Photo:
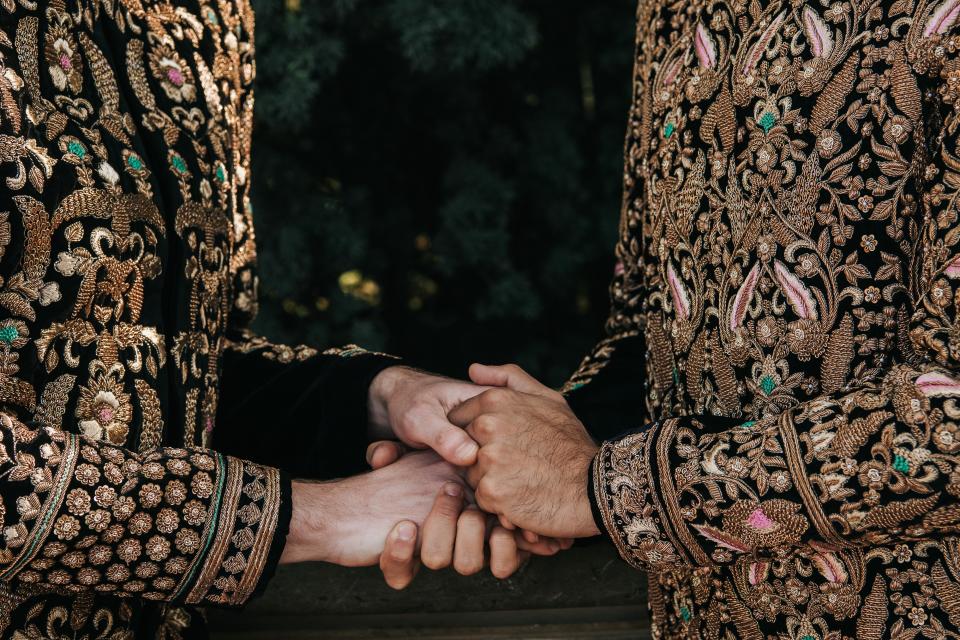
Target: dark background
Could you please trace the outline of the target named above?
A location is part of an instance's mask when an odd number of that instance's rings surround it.
[[[635,0],[606,0],[599,3],[550,0],[253,0],[257,16],[257,80],[253,194],[261,260],[262,305],[257,329],[272,338],[328,346],[351,342],[400,355],[425,368],[463,377],[469,361],[517,362],[555,386],[569,375],[603,329],[619,211],[623,140],[630,95]]]
[[[622,147],[630,95],[635,0],[592,2],[529,0],[253,0],[257,16],[257,91],[253,191],[261,264],[261,309],[256,329],[275,339],[326,346],[352,342],[399,355],[424,368],[462,377],[470,361],[518,362],[549,384],[560,385],[601,334],[608,307],[607,285],[613,269],[622,172]],[[450,640],[498,638],[646,638],[644,576],[621,562],[610,544],[598,540],[550,559],[535,559],[508,580],[425,571],[401,594],[387,589],[377,569],[345,569],[325,565],[281,567],[265,594],[241,613],[209,610],[214,637],[227,639],[425,637]]]

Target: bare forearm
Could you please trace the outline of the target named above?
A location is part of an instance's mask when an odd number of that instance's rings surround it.
[[[330,526],[337,521],[336,506],[337,502],[334,498],[338,488],[338,481],[326,482],[294,481],[291,486],[292,514],[286,545],[280,559],[281,564],[309,561],[329,561],[331,554],[328,545],[336,538],[336,532],[330,530]]]

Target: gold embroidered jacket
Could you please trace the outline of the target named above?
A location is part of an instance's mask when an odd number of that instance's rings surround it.
[[[389,360],[351,349],[319,354],[312,349],[274,346],[244,331],[256,311],[255,246],[249,199],[254,64],[253,17],[246,0],[0,0],[0,331],[0,634],[4,637],[125,638],[135,636],[175,637],[202,631],[202,619],[184,605],[241,605],[263,582],[283,546],[289,514],[289,483],[274,466],[303,475],[342,474],[362,459],[367,383]]]
[[[774,0],[641,0],[639,4],[634,94],[626,146],[625,195],[608,333],[566,387],[571,404],[596,435],[605,439],[590,477],[598,520],[628,562],[649,572],[653,637],[817,640],[957,637],[960,632],[960,135],[960,2],[956,0],[845,0],[814,2]]]

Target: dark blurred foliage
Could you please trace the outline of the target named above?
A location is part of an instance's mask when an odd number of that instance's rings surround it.
[[[555,385],[565,378],[600,334],[605,315],[619,210],[623,137],[630,94],[635,0],[588,2],[532,0],[256,0],[258,74],[254,154],[254,201],[261,258],[261,331],[272,337],[324,346],[352,342],[401,355],[420,366],[460,376],[469,361],[517,361]]]

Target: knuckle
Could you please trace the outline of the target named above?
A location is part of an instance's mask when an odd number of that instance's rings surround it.
[[[491,442],[483,448],[487,450],[487,460],[491,463],[505,459],[505,454],[508,453],[509,449],[499,442]]]
[[[483,395],[484,402],[493,407],[499,406],[505,400],[506,392],[504,389],[498,388],[487,390]]]
[[[493,435],[496,429],[496,420],[490,415],[485,414],[476,418],[474,422],[474,428],[482,435]]]
[[[475,496],[478,500],[488,500],[490,497],[490,480],[485,476],[478,484],[475,490]]]
[[[502,498],[503,494],[503,490],[502,483],[493,479],[487,479],[484,494],[490,500],[495,502]]]
[[[497,401],[502,404],[510,401],[514,396],[515,392],[508,388],[504,387],[500,387],[492,390],[495,394]]]
[[[420,400],[410,406],[403,414],[401,420],[408,429],[417,430],[424,421],[431,413],[431,408],[429,404],[424,401]]]
[[[433,447],[438,450],[450,444],[450,431],[446,429],[439,429],[434,432],[431,438]]]
[[[412,431],[416,429],[418,422],[414,414],[416,409],[411,408],[399,415],[398,422],[399,426],[405,431]]]
[[[495,511],[495,504],[493,500],[484,492],[478,489],[476,493],[476,497],[477,505],[483,510],[489,512]]]

